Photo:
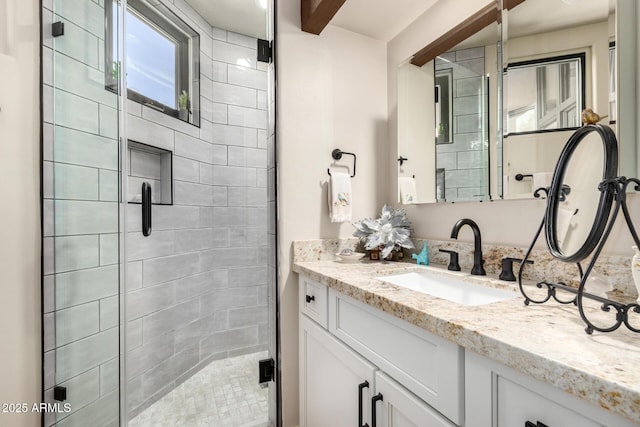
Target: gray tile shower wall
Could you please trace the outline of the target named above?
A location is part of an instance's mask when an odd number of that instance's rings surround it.
[[[44,130],[44,203],[45,397],[52,402],[53,385],[68,385],[72,413],[47,416],[46,425],[88,425],[99,413],[101,422],[116,420],[118,400],[118,232],[126,229],[127,295],[126,317],[127,411],[133,416],[215,359],[265,350],[269,344],[269,305],[274,306],[275,250],[275,195],[274,131],[268,120],[267,106],[273,107],[272,91],[268,90],[267,66],[256,62],[256,39],[210,27],[183,1],[162,2],[200,34],[201,127],[196,127],[128,100],[127,136],[131,140],[173,152],[173,205],[153,205],[153,233],[146,239],[141,234],[140,204],[126,204],[126,225],[118,220],[118,120],[116,96],[104,89],[104,37],[102,1],[72,2],[56,0],[43,6]],[[66,34],[55,39],[49,37],[51,22],[64,21]]]

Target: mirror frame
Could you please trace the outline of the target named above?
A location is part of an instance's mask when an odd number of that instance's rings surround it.
[[[610,215],[615,193],[611,185],[606,185],[604,181],[613,179],[617,176],[618,162],[618,144],[615,134],[610,127],[602,125],[585,125],[577,130],[570,138],[564,147],[555,168],[549,190],[545,218],[545,235],[549,251],[555,258],[567,262],[580,262],[590,255],[600,241]],[[571,157],[583,139],[591,132],[596,132],[601,136],[604,158],[602,176],[602,183],[599,187],[600,193],[599,201],[595,217],[590,232],[581,247],[571,254],[565,254],[558,243],[557,228],[557,218],[559,203],[564,200],[566,192],[563,188],[563,182],[566,171],[570,163]]]

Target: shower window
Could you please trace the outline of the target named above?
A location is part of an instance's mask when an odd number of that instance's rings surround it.
[[[507,92],[508,126],[509,134],[574,129],[581,125],[580,114],[585,107],[585,76],[585,53],[577,54],[509,64],[505,75],[508,88]]]
[[[163,5],[152,6],[139,0],[129,0],[126,15],[127,20],[126,33],[127,40],[126,59],[127,93],[129,99],[199,126],[198,104],[199,72],[198,67],[199,37],[197,33]],[[118,10],[119,2],[113,0],[110,6],[105,8],[108,27],[107,63],[111,63],[111,67],[107,67],[106,74],[107,88],[113,90],[117,89],[120,64],[116,55],[116,32],[111,24]],[[179,110],[186,108],[189,113],[180,115]]]

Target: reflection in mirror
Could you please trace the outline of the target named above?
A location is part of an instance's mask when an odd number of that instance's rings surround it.
[[[488,172],[489,120],[487,108],[489,103],[489,73],[485,72],[486,64],[486,53],[492,51],[493,45],[485,49],[484,44],[476,47],[463,48],[459,46],[438,56],[435,61],[436,95],[438,95],[438,82],[449,80],[448,86],[452,89],[449,93],[444,92],[442,98],[446,98],[447,109],[446,120],[441,119],[444,114],[438,114],[438,96],[436,101],[436,168],[444,172],[444,180],[436,185],[436,194],[444,194],[444,198],[437,198],[437,202],[446,201],[479,200],[487,199],[489,192],[489,176]],[[452,130],[448,123],[456,123]]]
[[[613,200],[613,191],[600,191],[599,184],[603,181],[617,176],[617,143],[614,132],[608,127],[596,125],[589,125],[581,128],[573,134],[563,149],[554,171],[547,209],[545,231],[549,248],[554,256],[565,261],[580,261],[589,255],[599,242],[610,213]]]
[[[532,132],[544,130],[567,129],[578,128],[581,124],[580,112],[585,108],[584,101],[584,66],[585,56],[582,52],[578,54],[555,57],[509,64],[507,68],[508,72],[508,80],[512,88],[507,90],[508,96],[506,104],[507,112],[507,131],[509,135],[526,132]]]
[[[501,47],[503,59],[501,69],[511,64],[584,53],[583,70],[584,93],[576,88],[576,96],[583,96],[582,104],[577,99],[578,111],[584,106],[607,118],[601,122],[611,126],[620,139],[620,174],[636,176],[635,97],[634,51],[635,41],[635,0],[584,0],[571,5],[561,0],[503,0],[506,10],[502,13],[503,30]],[[427,63],[420,67],[407,61],[398,67],[398,156],[410,159],[399,167],[400,186],[417,189],[413,203],[430,203],[445,199],[443,190],[447,184],[447,171],[437,165],[434,153],[456,145],[454,138],[456,119],[450,115],[449,130],[445,132],[446,124],[446,106],[435,102],[433,63]],[[493,84],[498,79],[490,79],[489,96],[489,136],[500,122],[492,117],[500,107],[505,136],[489,141],[489,199],[532,198],[536,188],[549,186],[553,168],[562,148],[571,135],[571,130],[515,131],[507,126],[508,117],[507,96],[521,85],[504,83],[504,89]],[[425,62],[445,50],[458,50],[450,45],[426,57]],[[577,117],[567,120],[559,126],[573,126]],[[524,99],[512,95],[511,99],[527,105]],[[492,96],[501,92],[499,100],[492,102]],[[537,99],[538,90],[534,88],[532,99]],[[450,89],[453,97],[456,88],[454,83]],[[553,95],[547,95],[547,100],[558,98]],[[452,30],[441,37],[451,36]],[[548,104],[540,103],[549,111]],[[439,137],[441,129],[445,137]]]
[[[559,202],[557,216],[557,239],[561,251],[568,254],[576,252],[584,242],[590,231],[595,218],[600,194],[598,186],[602,178],[601,173],[601,168],[604,161],[604,154],[600,137],[596,132],[591,132],[581,142],[572,155],[565,169],[562,185],[571,190],[565,192],[564,200]]]
[[[599,123],[609,124],[616,132],[615,48],[611,49],[615,40],[615,0],[595,0],[576,2],[567,2],[560,0],[526,0],[504,12],[505,31],[503,35],[503,46],[505,70],[503,88],[505,133],[501,149],[502,161],[497,166],[499,177],[497,190],[505,199],[531,198],[537,188],[549,186],[553,168],[565,144],[574,130],[582,124],[580,113],[586,107],[607,118]]]
[[[452,93],[453,71],[451,67],[444,69],[436,69],[435,74],[435,104],[436,144],[453,143],[452,131],[453,115],[453,91]]]
[[[494,22],[422,66],[414,65],[409,59],[398,67],[398,157],[409,159],[398,165],[398,200],[402,204],[489,200],[490,177],[489,166],[490,157],[494,155],[498,133],[498,96],[501,76],[498,74],[500,27]]]
[[[616,124],[617,114],[617,76],[616,53],[616,41],[609,41],[609,62],[608,60],[609,69],[608,79],[609,85],[609,124]]]

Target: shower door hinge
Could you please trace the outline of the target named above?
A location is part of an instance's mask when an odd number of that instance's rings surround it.
[[[259,384],[263,384],[272,381],[274,381],[275,377],[275,362],[273,358],[265,359],[259,361]]]
[[[272,59],[273,55],[272,48],[272,43],[266,40],[261,39],[257,39],[257,61],[261,62],[270,63]]]
[[[60,21],[59,21],[52,23],[52,36],[55,37],[59,37],[64,35],[64,23]]]
[[[67,398],[67,391],[66,387],[61,386],[57,386],[55,387],[54,388],[54,400],[59,401],[65,401]]]

